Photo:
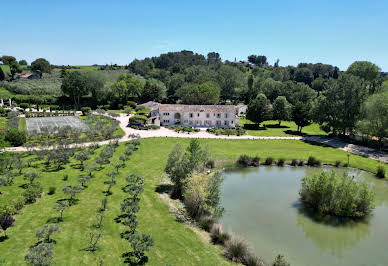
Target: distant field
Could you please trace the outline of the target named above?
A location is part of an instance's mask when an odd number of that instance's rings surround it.
[[[297,130],[297,126],[294,122],[290,121],[283,121],[281,124],[282,127],[275,127],[278,125],[278,121],[273,120],[269,120],[262,123],[261,125],[263,129],[257,130],[247,130],[247,135],[258,136],[294,136]],[[328,135],[320,129],[318,124],[311,124],[311,125],[303,128],[302,133],[313,135]],[[249,120],[244,119],[240,119],[240,125],[242,126],[245,124],[255,124]],[[264,130],[264,126],[264,125],[268,127]]]
[[[10,69],[8,65],[0,65],[0,67],[3,71],[4,72],[10,72]],[[28,67],[24,65],[19,67],[21,67],[21,69],[24,69]]]

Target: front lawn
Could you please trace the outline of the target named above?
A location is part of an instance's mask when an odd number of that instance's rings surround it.
[[[248,135],[257,136],[293,136],[298,135],[297,126],[294,122],[290,121],[282,121],[281,126],[282,127],[278,127],[278,121],[272,120],[262,122],[261,127],[263,128],[256,130],[246,130]],[[311,124],[311,125],[303,128],[302,133],[310,135],[328,135],[320,129],[318,124]],[[242,127],[246,124],[255,124],[249,120],[245,119],[240,119],[240,124]]]

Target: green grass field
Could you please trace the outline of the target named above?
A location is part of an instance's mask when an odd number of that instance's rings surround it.
[[[294,132],[298,131],[297,130],[297,126],[294,122],[290,121],[282,121],[281,128],[275,127],[278,125],[278,121],[272,120],[262,122],[261,126],[267,125],[267,128],[262,130],[246,130],[248,135],[257,136],[295,136]],[[320,129],[318,124],[311,124],[311,125],[303,128],[301,132],[310,135],[328,135]],[[240,119],[240,125],[242,126],[245,124],[255,124],[249,120],[244,119]]]
[[[5,100],[13,96],[14,95],[13,93],[9,91],[4,88],[0,88],[0,98],[3,98]]]
[[[10,69],[8,65],[0,65],[0,67],[3,71],[4,73],[9,72],[10,72]],[[28,67],[25,65],[21,65],[20,67],[22,70]]]
[[[9,72],[10,72],[10,69],[8,65],[0,65],[0,67],[3,71],[4,73]]]
[[[169,152],[177,142],[187,146],[190,139],[160,138],[143,139],[139,150],[135,152],[127,162],[125,167],[120,169],[120,174],[117,178],[117,185],[112,188],[113,195],[109,196],[106,215],[102,230],[103,235],[96,252],[92,253],[83,250],[88,246],[85,241],[85,233],[90,231],[95,221],[94,215],[103,197],[103,192],[108,186],[102,183],[109,178],[105,174],[113,170],[112,164],[105,165],[104,169],[95,172],[95,177],[90,180],[86,189],[77,196],[79,203],[64,212],[64,221],[59,224],[63,231],[53,236],[56,241],[54,258],[57,265],[97,265],[96,258],[103,258],[105,265],[123,265],[121,254],[130,250],[129,244],[124,240],[120,239],[120,233],[125,229],[113,220],[120,212],[120,202],[126,197],[120,188],[125,184],[124,177],[132,173],[140,174],[145,180],[145,190],[141,197],[141,209],[138,216],[139,224],[139,231],[151,234],[156,242],[149,253],[149,265],[226,265],[230,263],[222,257],[222,252],[219,246],[212,245],[181,223],[177,222],[167,206],[155,190],[162,183],[165,176],[163,172]],[[46,171],[42,162],[35,163],[34,171],[40,171],[42,176],[38,181],[44,185],[44,195],[35,203],[24,207],[20,214],[16,215],[16,223],[6,231],[10,238],[0,243],[0,261],[4,261],[4,265],[22,265],[24,255],[30,246],[36,243],[35,231],[49,221],[58,217],[58,213],[51,208],[58,199],[68,198],[62,192],[62,187],[71,184],[76,184],[78,175],[82,173],[78,168],[78,162],[73,160],[58,172]],[[347,158],[347,153],[341,150],[306,143],[294,140],[222,140],[200,139],[201,143],[209,148],[218,165],[231,166],[240,154],[257,155],[263,159],[269,156],[289,160],[294,158],[306,160],[310,154],[325,163],[334,163],[337,159],[346,162]],[[18,186],[27,183],[19,175],[12,186],[0,187],[0,204],[5,204],[21,194],[24,189]],[[378,162],[351,154],[350,159],[351,166],[375,172]],[[125,151],[125,144],[121,143],[110,162],[117,162],[119,157]],[[53,195],[47,195],[50,186],[57,187],[57,192]],[[65,173],[69,175],[69,181],[63,181],[62,177]]]
[[[18,130],[24,132],[26,129],[26,119],[23,117],[22,117],[19,119]]]
[[[6,130],[7,128],[7,118],[3,117],[0,117],[0,130]]]

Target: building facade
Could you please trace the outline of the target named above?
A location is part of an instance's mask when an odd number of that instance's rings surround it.
[[[238,117],[236,114],[236,107],[232,105],[193,105],[171,104],[159,104],[158,109],[153,112],[153,116],[157,115],[161,126],[174,126],[205,127],[211,128],[212,127],[233,127],[237,126],[239,122]]]

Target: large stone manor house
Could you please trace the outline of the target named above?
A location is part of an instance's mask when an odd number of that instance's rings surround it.
[[[239,122],[239,119],[237,115],[238,109],[233,105],[194,105],[172,104],[161,104],[153,102],[149,102],[142,105],[152,110],[147,124],[153,124],[163,126],[178,126],[176,125],[194,127],[221,127],[228,128],[237,126]]]

